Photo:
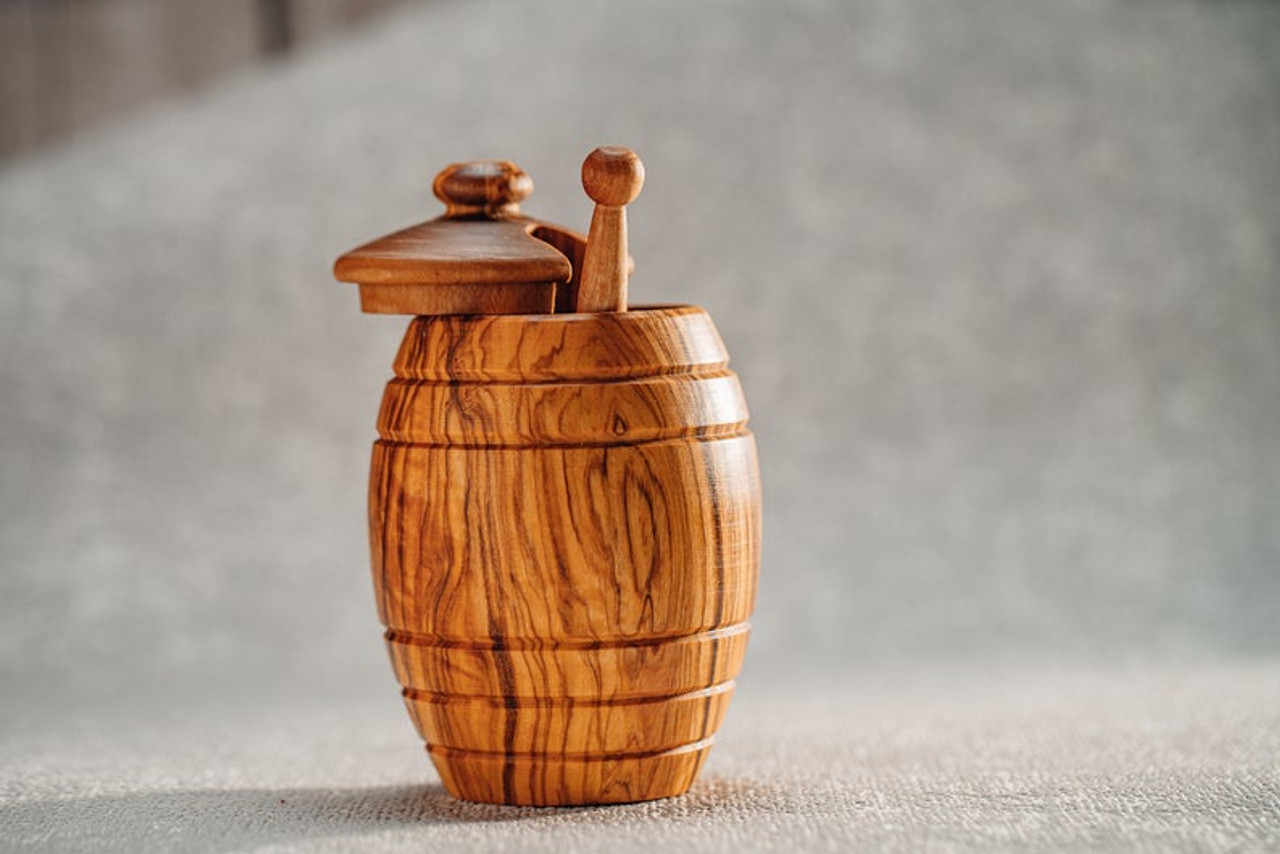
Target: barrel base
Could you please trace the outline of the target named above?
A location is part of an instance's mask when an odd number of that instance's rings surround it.
[[[449,793],[458,799],[480,803],[529,806],[575,806],[631,803],[684,795],[697,776],[712,745],[712,740],[708,739],[654,754],[583,757],[490,754],[428,745],[427,750]]]

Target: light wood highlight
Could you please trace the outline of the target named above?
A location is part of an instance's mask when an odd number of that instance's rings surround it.
[[[370,482],[370,534],[378,608],[407,707],[448,790],[460,798],[497,803],[559,805],[632,801],[680,794],[695,778],[725,713],[746,645],[759,561],[760,499],[757,463],[740,387],[709,317],[699,308],[676,306],[619,313],[415,318],[406,332],[380,412]]]

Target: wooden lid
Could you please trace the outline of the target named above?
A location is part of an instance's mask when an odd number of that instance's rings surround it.
[[[365,312],[423,315],[448,314],[514,314],[547,313],[554,311],[556,286],[569,280],[573,271],[568,257],[530,233],[542,224],[521,215],[517,204],[532,193],[533,181],[518,166],[507,161],[474,161],[449,166],[436,177],[432,190],[448,209],[441,217],[374,240],[341,256],[334,265],[335,278],[360,285],[361,306]]]

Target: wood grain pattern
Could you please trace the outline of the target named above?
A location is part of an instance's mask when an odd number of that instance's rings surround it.
[[[416,318],[407,329],[380,412],[370,482],[370,533],[378,608],[406,704],[449,791],[464,799],[513,804],[575,804],[632,801],[680,794],[695,778],[723,717],[744,654],[759,562],[760,515],[758,470],[742,394],[710,318],[698,308],[668,306],[620,313]]]

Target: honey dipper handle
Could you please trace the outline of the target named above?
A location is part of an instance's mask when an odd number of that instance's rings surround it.
[[[591,222],[578,290],[576,310],[580,312],[621,312],[627,309],[627,271],[628,255],[625,205],[637,197],[643,185],[644,175],[643,164],[634,152],[624,147],[606,146],[594,150],[583,163],[582,178],[584,190],[596,204]]]

